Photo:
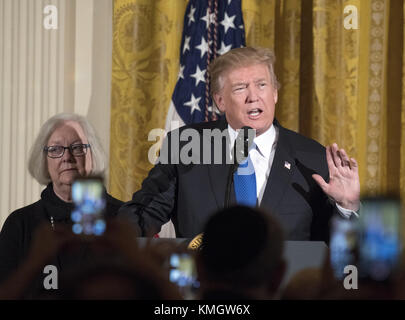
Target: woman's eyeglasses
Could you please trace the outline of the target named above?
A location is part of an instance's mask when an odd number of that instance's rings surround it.
[[[58,145],[44,147],[44,152],[46,152],[48,157],[53,158],[59,158],[63,156],[66,149],[69,149],[71,154],[74,156],[83,156],[87,153],[87,149],[90,148],[90,144],[73,144],[71,145],[66,147]]]

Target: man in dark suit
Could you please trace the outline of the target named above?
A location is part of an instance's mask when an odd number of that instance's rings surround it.
[[[270,50],[258,48],[237,48],[219,57],[210,65],[211,93],[218,109],[225,114],[227,120],[189,125],[169,133],[163,145],[159,159],[142,184],[142,188],[133,195],[133,199],[122,207],[119,214],[132,220],[139,226],[141,235],[152,235],[160,231],[160,226],[172,219],[177,237],[191,238],[200,233],[209,217],[224,206],[234,203],[257,205],[277,218],[283,227],[287,240],[328,240],[328,221],[334,213],[346,218],[353,216],[359,208],[360,187],[357,162],[335,144],[326,148],[314,141],[282,127],[274,118],[278,85],[273,69],[274,56]],[[255,129],[255,137],[249,147],[246,163],[253,165],[253,174],[249,174],[249,179],[241,179],[239,174],[229,173],[236,158],[232,152],[240,130],[244,125]],[[232,184],[227,188],[227,182],[230,175]],[[227,190],[232,190],[227,204]]]

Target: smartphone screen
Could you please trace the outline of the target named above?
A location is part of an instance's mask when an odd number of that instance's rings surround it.
[[[73,223],[72,230],[75,234],[95,235],[99,235],[103,234],[106,228],[104,217],[106,205],[106,200],[102,180],[98,178],[88,178],[84,179],[79,179],[74,182],[72,186],[72,196],[74,207],[71,213],[71,219]]]
[[[399,198],[366,198],[362,200],[362,206],[359,219],[360,240],[359,255],[359,277],[365,279],[376,281],[382,281],[389,280],[396,272],[399,264],[401,247],[400,226],[401,204]]]
[[[339,216],[334,216],[331,221],[331,233],[329,247],[330,245],[330,259],[335,278],[339,280],[343,279],[346,275],[344,272],[344,268],[349,265],[355,265],[357,262],[358,234],[358,226],[356,222]]]
[[[181,293],[185,299],[194,299],[196,291],[199,287],[199,283],[197,279],[195,264],[194,258],[190,254],[184,253],[175,253],[170,256],[169,280],[174,283],[179,287]]]

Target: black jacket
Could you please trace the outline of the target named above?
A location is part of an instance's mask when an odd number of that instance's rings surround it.
[[[162,147],[161,159],[169,160],[167,164],[158,163],[152,169],[138,192],[134,193],[133,198],[120,209],[119,214],[130,219],[139,226],[144,235],[149,236],[159,231],[162,224],[172,219],[177,237],[192,238],[203,231],[204,226],[210,216],[225,205],[225,197],[227,181],[231,166],[225,162],[229,149],[226,151],[227,142],[222,143],[223,161],[219,164],[204,164],[204,160],[210,157],[213,162],[213,150],[218,143],[204,137],[204,129],[218,129],[227,133],[227,121],[217,121],[190,125],[169,133]],[[260,207],[277,218],[284,228],[286,240],[319,240],[328,241],[328,221],[336,209],[313,179],[311,174],[318,173],[328,182],[329,174],[327,165],[325,148],[317,142],[284,128],[275,119],[274,124],[278,127],[279,135],[273,162]],[[198,133],[201,143],[201,150],[193,149],[199,154],[194,158],[200,160],[198,164],[192,164],[177,163],[180,157],[171,157],[172,151],[179,153],[173,146],[172,140],[178,139],[177,136],[187,136],[185,129],[195,129]],[[187,145],[189,141],[180,141],[180,150]],[[211,154],[207,156],[207,151],[211,147]]]
[[[32,204],[17,210],[10,214],[3,225],[0,235],[0,283],[4,281],[21,263],[26,257],[29,250],[36,228],[44,221],[48,221],[51,229],[51,215],[55,223],[71,224],[70,215],[72,207],[72,203],[67,203],[62,200],[54,193],[51,183],[42,191],[40,200]],[[58,268],[58,273],[68,269],[71,263],[80,263],[86,257],[86,248],[83,246],[71,255],[59,254],[54,260],[49,262]],[[122,202],[106,194],[107,203],[106,216],[111,217],[115,216],[122,203]],[[34,298],[36,294],[36,290],[43,287],[43,275],[39,274],[37,279],[30,293],[28,293],[27,298]]]

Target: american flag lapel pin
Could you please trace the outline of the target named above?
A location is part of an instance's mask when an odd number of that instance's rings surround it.
[[[289,170],[291,169],[291,164],[287,161],[285,161],[284,166],[286,168]]]

